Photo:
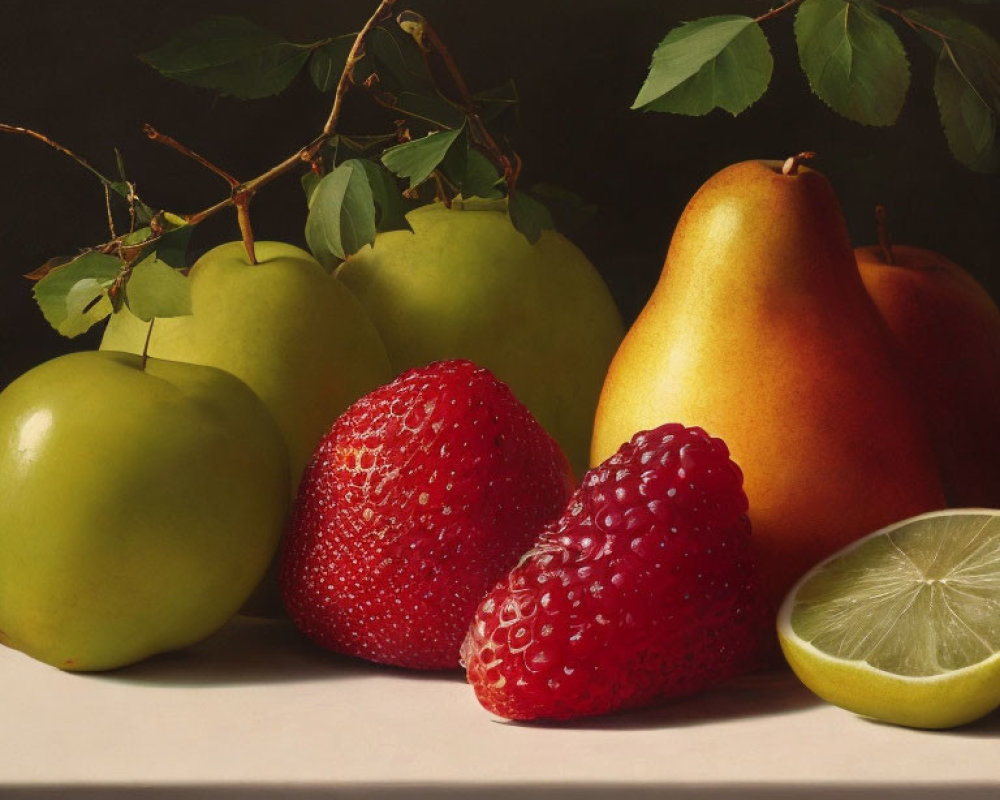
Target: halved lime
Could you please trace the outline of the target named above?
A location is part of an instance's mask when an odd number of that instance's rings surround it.
[[[787,594],[777,617],[779,640],[787,661],[803,683],[821,698],[855,713],[906,726],[944,729],[974,721],[1000,706],[1000,509],[952,509],[915,516],[882,529],[849,545],[808,572]]]

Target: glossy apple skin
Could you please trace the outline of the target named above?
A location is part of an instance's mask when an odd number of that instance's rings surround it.
[[[720,170],[695,193],[678,221],[658,284],[612,361],[595,420],[592,462],[598,465],[638,431],[671,421],[699,427],[724,440],[744,475],[754,544],[769,602],[776,608],[795,580],[816,563],[856,539],[894,521],[945,505],[940,477],[927,432],[888,333],[860,279],[838,200],[825,176],[806,167],[786,176],[780,162],[746,161]]]
[[[215,368],[149,359],[144,368],[140,357],[129,354],[93,351],[70,354],[38,365],[0,392],[0,641],[46,663],[67,670],[108,670],[197,642],[219,628],[239,609],[261,578],[276,549],[287,516],[289,468],[284,443],[272,417],[251,390],[233,376]]]
[[[959,507],[1000,507],[1000,310],[987,292],[969,273],[943,255],[921,248],[896,244],[893,248],[894,265],[887,264],[883,250],[873,245],[854,250],[865,286],[899,344],[913,376],[916,393],[922,400],[943,476],[948,504]]]
[[[293,490],[316,445],[338,415],[355,400],[393,377],[379,334],[357,299],[307,252],[287,243],[260,241],[255,246],[258,264],[250,265],[242,242],[231,242],[216,247],[199,258],[190,270],[192,315],[155,320],[148,353],[154,357],[214,366],[231,372],[252,388],[273,414],[288,444]],[[148,325],[124,309],[111,317],[103,337],[100,349],[142,353]]]
[[[395,231],[378,234],[374,247],[366,247],[339,266],[336,274],[362,302],[381,333],[395,373],[438,360],[464,358],[488,368],[513,391],[564,450],[578,476],[586,469],[593,418],[604,374],[625,331],[619,311],[599,272],[565,236],[546,230],[533,246],[517,232],[504,211],[497,208],[447,208],[438,202],[411,211],[407,217],[414,231]]]

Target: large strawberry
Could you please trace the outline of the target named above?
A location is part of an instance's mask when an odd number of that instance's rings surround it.
[[[723,442],[698,429],[669,424],[638,434],[602,465],[589,471],[560,518],[544,528],[534,546],[479,605],[461,652],[468,678],[484,708],[510,719],[562,719],[645,705],[661,699],[691,694],[750,668],[767,629],[749,549],[750,530],[741,473]]]
[[[568,464],[561,450],[511,392],[489,372],[467,361],[449,361],[411,370],[359,400],[340,417],[320,445],[301,482],[296,510],[284,546],[281,575],[285,604],[293,621],[310,637],[329,649],[379,662],[420,669],[459,668],[459,648],[475,606],[493,584],[513,566],[544,524],[559,515],[572,488]]]

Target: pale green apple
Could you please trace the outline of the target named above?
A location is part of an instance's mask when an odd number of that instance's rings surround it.
[[[287,515],[289,470],[285,444],[269,412],[247,385],[220,369],[118,353],[91,351],[59,357],[28,371],[0,393],[0,641],[44,662],[68,670],[101,670],[121,667],[151,655],[191,645],[215,631],[235,613],[261,579],[277,547]]]
[[[242,241],[217,246],[200,257],[190,270],[192,315],[155,320],[148,351],[151,356],[218,367],[231,372],[252,388],[273,414],[288,444],[293,491],[315,448],[336,417],[355,400],[393,377],[380,336],[358,300],[306,251],[285,243],[262,241],[254,245],[258,264],[249,263]],[[142,353],[149,325],[123,309],[110,318],[100,349]]]
[[[623,323],[613,298],[597,270],[577,247],[556,231],[547,231],[532,245],[512,225],[502,206],[450,209],[435,203],[411,211],[407,217],[413,230],[379,233],[373,247],[366,247],[339,266],[336,274],[362,302],[380,331],[395,372],[437,360],[465,358],[488,368],[506,383],[564,449],[578,475],[586,468],[594,414],[606,371],[623,335]]]

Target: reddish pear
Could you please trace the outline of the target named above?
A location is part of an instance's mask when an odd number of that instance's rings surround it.
[[[857,248],[855,252],[864,284],[898,343],[911,374],[926,416],[950,506],[1000,507],[1000,311],[986,290],[966,271],[943,255],[917,247],[890,244],[884,234],[882,245]]]

